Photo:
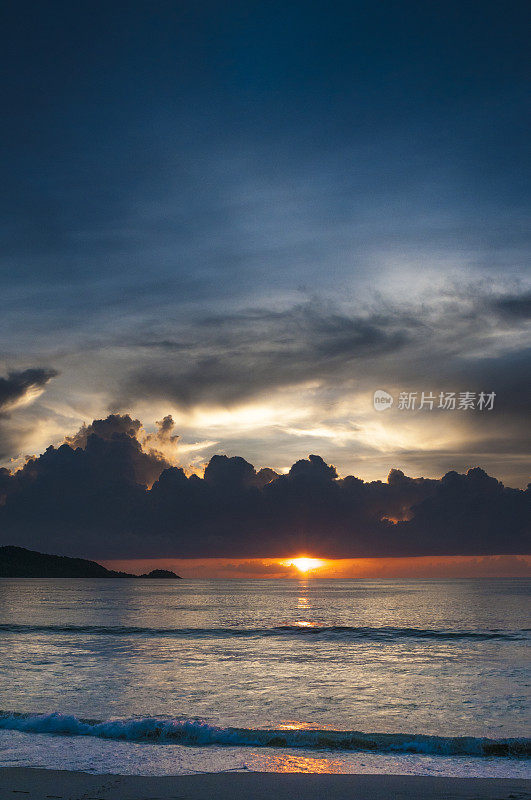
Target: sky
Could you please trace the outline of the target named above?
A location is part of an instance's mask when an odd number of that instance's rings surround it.
[[[526,8],[524,3],[420,3],[186,2],[40,3],[21,1],[2,10],[3,113],[2,240],[0,311],[0,464],[12,472],[94,421],[121,414],[142,422],[142,442],[155,437],[164,462],[201,475],[214,454],[225,454],[286,475],[296,461],[317,453],[341,475],[383,482],[392,468],[429,480],[479,467],[509,487],[524,488],[529,480],[529,282],[527,80],[529,73]],[[440,393],[473,393],[475,408],[438,409]],[[393,407],[376,411],[372,397],[377,389],[392,394]],[[400,408],[400,392],[416,394],[416,408]],[[480,393],[494,394],[492,408],[476,408]],[[159,422],[172,415],[171,433],[161,438]],[[422,392],[435,397],[434,407],[418,408]]]
[[[303,588],[312,580],[428,580],[501,577],[506,578],[528,577],[531,569],[531,556],[509,556],[461,557],[457,556],[443,557],[334,559],[315,559],[317,566],[297,566],[302,559],[221,559],[217,558],[199,559],[153,559],[105,560],[104,564],[107,568],[140,575],[155,569],[164,568],[173,571],[183,579],[262,580],[298,580]]]

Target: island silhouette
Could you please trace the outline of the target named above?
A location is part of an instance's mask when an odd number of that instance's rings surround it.
[[[27,578],[131,578],[154,579],[182,579],[177,574],[169,570],[157,569],[141,575],[136,575],[124,572],[109,570],[97,562],[89,560],[42,553],[15,546],[2,546],[0,550],[0,577]]]

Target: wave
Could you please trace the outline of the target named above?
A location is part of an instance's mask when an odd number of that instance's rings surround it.
[[[430,629],[402,627],[367,627],[303,625],[283,625],[274,627],[238,628],[164,628],[131,626],[47,625],[0,624],[0,633],[74,634],[117,636],[134,636],[180,638],[256,638],[281,636],[323,639],[389,641],[401,639],[464,640],[469,639],[474,640],[523,641],[528,639],[529,629],[506,631],[495,629],[471,630]]]
[[[384,753],[406,753],[450,756],[531,757],[531,739],[519,738],[491,739],[466,736],[449,737],[399,733],[365,733],[360,731],[256,729],[214,726],[200,720],[163,719],[157,717],[99,720],[82,719],[75,716],[56,713],[46,714],[21,714],[0,712],[0,729],[27,733],[93,737],[143,743],[178,744],[190,746],[206,746],[211,745],[298,748],[318,750],[369,751]]]

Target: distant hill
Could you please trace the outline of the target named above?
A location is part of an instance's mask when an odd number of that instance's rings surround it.
[[[170,579],[181,578],[178,576],[173,572],[169,570],[159,569],[155,569],[150,572],[143,574],[139,576],[140,578],[161,579]]]
[[[45,554],[15,546],[2,546],[0,550],[0,577],[39,578],[125,578],[180,579],[178,575],[168,570],[154,570],[149,573],[138,576],[124,572],[109,570],[96,562],[84,559]]]

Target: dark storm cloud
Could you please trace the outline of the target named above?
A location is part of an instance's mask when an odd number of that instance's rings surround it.
[[[451,471],[439,480],[407,477],[401,470],[391,470],[387,482],[365,482],[351,475],[340,479],[335,468],[316,455],[297,461],[285,475],[256,469],[241,457],[213,456],[202,477],[186,475],[181,468],[169,467],[143,450],[135,434],[136,422],[124,416],[94,422],[83,446],[51,448],[13,475],[0,471],[0,526],[3,544],[16,544],[59,553],[103,558],[168,557],[288,557],[300,551],[330,557],[521,554],[528,550],[530,492],[507,488],[477,467],[462,475]],[[158,476],[150,491],[145,486],[147,474]]]
[[[119,482],[149,486],[157,479],[162,470],[170,466],[161,453],[151,448],[146,452],[142,445],[148,437],[143,436],[141,443],[139,435],[143,424],[137,419],[133,419],[128,415],[113,414],[104,419],[95,420],[89,425],[83,425],[77,433],[70,437],[66,437],[66,444],[56,452],[70,453],[63,449],[68,446],[86,462],[91,470],[99,472],[99,479],[108,477]],[[40,459],[29,462],[27,469],[31,474],[39,463]],[[49,448],[41,458],[53,458],[54,448]]]
[[[520,319],[531,319],[531,293],[528,292],[523,294],[503,297],[498,299],[492,303],[493,309],[503,316],[506,317]]]
[[[352,391],[352,384],[374,388],[380,383],[395,385],[405,390],[439,389],[481,391],[495,391],[502,401],[506,415],[523,407],[526,401],[525,376],[528,372],[531,358],[523,313],[506,313],[507,308],[524,308],[526,294],[505,296],[485,293],[479,288],[469,292],[450,287],[445,298],[426,298],[421,306],[384,304],[363,314],[348,314],[332,304],[312,301],[280,311],[257,309],[203,318],[175,339],[147,337],[132,344],[144,366],[131,372],[115,402],[120,407],[141,399],[159,399],[185,406],[207,402],[231,405],[254,396],[261,397],[264,391],[317,381],[332,389]],[[503,347],[504,337],[508,337],[509,347]]]
[[[11,371],[4,377],[0,377],[0,461],[4,461],[15,455],[19,455],[21,442],[20,433],[10,425],[10,419],[12,415],[19,407],[31,403],[38,395],[44,391],[48,382],[59,374],[57,370],[49,368],[30,368],[25,370]]]
[[[67,436],[66,441],[74,449],[78,447],[86,448],[89,436],[93,434],[102,439],[107,440],[111,440],[118,436],[125,436],[131,439],[135,439],[142,426],[140,421],[132,418],[128,415],[113,414],[104,419],[95,420],[88,426],[84,424],[73,436]]]
[[[182,340],[176,341],[173,354],[172,343],[165,339],[158,343],[152,340],[145,345],[151,352],[145,367],[133,373],[125,383],[123,394],[117,400],[117,405],[127,405],[140,398],[160,398],[186,405],[208,401],[229,404],[259,394],[265,390],[333,376],[357,363],[401,350],[411,338],[410,328],[417,328],[417,323],[412,319],[403,319],[401,315],[348,316],[313,301],[282,312],[259,309],[235,315],[220,316],[203,319],[193,329],[193,338],[187,333],[188,345]],[[162,359],[152,352],[161,349]]]
[[[32,368],[21,371],[12,371],[8,373],[7,377],[0,377],[0,417],[5,416],[14,408],[19,404],[29,400],[33,394],[40,392],[50,380],[58,375],[57,371],[53,369],[37,368]]]

